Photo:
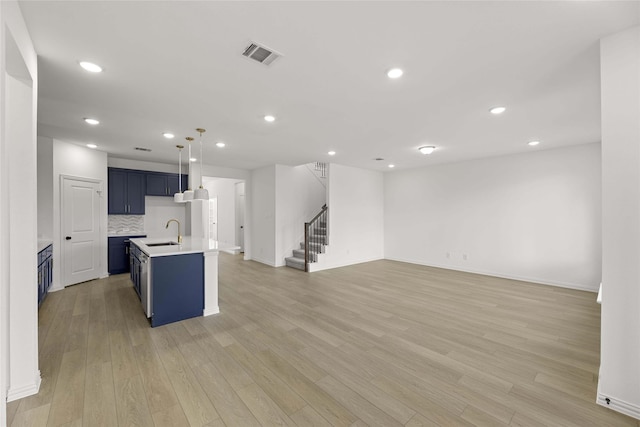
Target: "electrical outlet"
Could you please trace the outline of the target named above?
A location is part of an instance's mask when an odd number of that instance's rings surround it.
[[[464,261],[468,260],[468,258],[467,254],[463,254],[462,256],[463,260],[466,260]]]
[[[446,255],[445,255],[448,260],[449,258],[450,260],[451,256],[450,252],[446,252]]]

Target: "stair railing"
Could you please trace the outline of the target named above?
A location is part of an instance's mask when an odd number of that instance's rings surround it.
[[[328,244],[326,231],[328,207],[325,204],[320,212],[309,222],[305,223],[304,249],[305,255],[305,272],[309,272],[309,263],[317,261],[315,259],[312,261],[311,248],[319,248],[323,245]],[[323,228],[325,229],[324,233],[320,232]]]

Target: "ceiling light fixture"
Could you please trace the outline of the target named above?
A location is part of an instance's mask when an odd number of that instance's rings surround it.
[[[184,138],[188,141],[188,154],[189,158],[188,169],[188,186],[187,184],[188,189],[183,193],[183,201],[190,201],[194,199],[194,192],[191,188],[192,178],[190,170],[190,162],[196,161],[196,159],[191,157],[191,143],[195,138],[189,137]]]
[[[217,147],[222,148],[226,146],[227,145],[223,142],[217,142],[216,145]]]
[[[80,61],[79,63],[81,67],[87,71],[94,73],[98,73],[103,71],[102,67],[94,63],[89,62],[85,61]]]
[[[434,152],[436,147],[434,146],[423,146],[418,149],[422,154],[426,155],[430,154]]]
[[[393,168],[396,166],[393,164],[389,164],[388,166],[389,168]]]
[[[403,70],[399,68],[392,68],[394,69],[390,69],[387,73],[387,76],[392,79],[396,79],[402,76],[403,74]]]
[[[536,146],[540,144],[540,141],[535,140],[533,141],[528,142],[528,145],[531,146]]]
[[[164,134],[163,132],[163,136],[168,139],[171,139],[175,137],[175,135],[174,134],[169,132],[165,132]]]
[[[90,144],[86,144],[87,147],[92,149],[96,149],[97,147],[97,145],[92,143],[88,143]]]
[[[506,111],[506,107],[501,106],[497,106],[495,107],[494,107],[489,110],[491,114],[498,115],[503,113]]]
[[[265,121],[269,122],[273,122],[275,121],[275,117],[271,115],[265,115],[264,118]]]
[[[179,192],[175,193],[174,196],[174,202],[179,203],[185,202],[184,201],[184,195],[182,191],[182,182],[181,175],[182,159],[181,161],[182,149],[185,147],[182,145],[175,145],[177,146],[175,147],[179,149]]]
[[[334,151],[330,151],[329,150],[328,155],[333,156],[337,153]]]
[[[203,200],[209,200],[209,194],[207,189],[203,187],[203,178],[202,180],[203,172],[203,148],[202,135],[206,130],[202,128],[197,128],[196,130],[200,135],[200,183],[199,188],[195,190],[194,199]]]
[[[196,162],[197,160],[197,158],[191,157],[189,158],[190,162]]]
[[[87,124],[94,125],[98,125],[100,123],[99,120],[91,118],[84,118],[84,120]]]

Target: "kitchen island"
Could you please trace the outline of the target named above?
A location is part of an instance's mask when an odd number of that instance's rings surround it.
[[[198,316],[206,316],[219,313],[218,298],[218,254],[220,250],[233,250],[237,247],[220,245],[216,240],[185,237],[179,244],[176,239],[162,238],[147,238],[131,239],[131,277],[142,303],[146,315],[150,320],[153,327]]]

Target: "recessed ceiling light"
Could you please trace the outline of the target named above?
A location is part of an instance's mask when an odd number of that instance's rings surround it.
[[[330,151],[329,150],[328,155],[333,156],[337,153],[334,151]]]
[[[84,120],[87,124],[94,125],[98,125],[100,122],[98,120],[91,118],[84,118]]]
[[[396,166],[393,164],[389,164],[388,166],[389,168],[393,168]]]
[[[217,147],[222,148],[226,146],[227,145],[223,142],[217,142],[216,145]]]
[[[103,68],[98,65],[97,64],[85,61],[81,61],[80,63],[79,61],[80,66],[87,71],[91,72],[96,73],[102,72]]]
[[[394,79],[401,77],[403,74],[403,70],[399,68],[393,68],[388,71],[387,74],[388,77]]]
[[[264,118],[265,121],[269,122],[273,122],[275,121],[275,117],[271,115],[265,115]]]
[[[190,162],[196,162],[197,160],[197,158],[190,158],[190,160],[189,158]]]
[[[427,155],[433,153],[436,147],[434,146],[423,146],[418,149],[422,154],[423,154]]]
[[[163,136],[168,139],[171,139],[175,137],[175,135],[174,134],[169,132],[165,132],[164,134],[163,132]]]
[[[531,146],[535,146],[541,143],[540,142],[540,141],[535,140],[533,141],[528,142],[528,145]]]
[[[95,144],[90,143],[85,145],[88,146],[86,147],[93,149],[97,148],[97,145]]]
[[[498,115],[503,113],[506,111],[506,107],[501,106],[497,106],[495,107],[494,107],[489,110],[491,114]]]

